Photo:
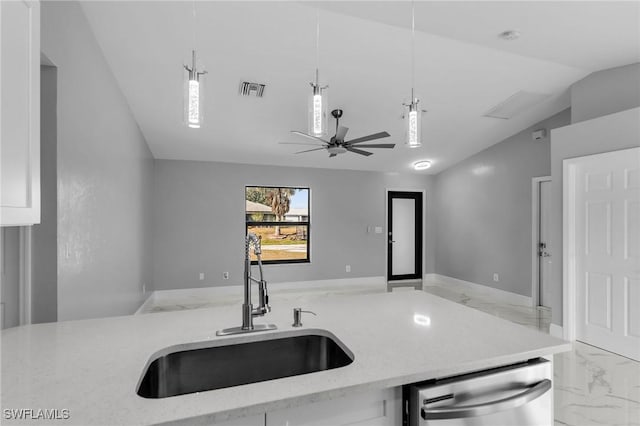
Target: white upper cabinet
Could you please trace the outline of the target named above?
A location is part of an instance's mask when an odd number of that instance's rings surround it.
[[[0,130],[0,200],[0,225],[5,226],[31,225],[40,222],[40,6],[38,1],[0,1]]]

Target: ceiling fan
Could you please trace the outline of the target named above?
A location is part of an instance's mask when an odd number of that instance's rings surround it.
[[[298,131],[292,131],[292,133],[312,139],[317,143],[293,143],[281,142],[281,144],[306,145],[315,146],[320,146],[316,148],[296,152],[295,154],[303,153],[325,149],[329,152],[329,157],[335,157],[339,154],[350,152],[366,156],[374,154],[359,148],[394,148],[396,144],[362,144],[365,142],[391,136],[386,132],[381,132],[358,138],[347,141],[344,140],[349,129],[339,125],[339,120],[343,114],[343,110],[337,109],[330,112],[336,120],[336,134],[328,141],[321,138]]]

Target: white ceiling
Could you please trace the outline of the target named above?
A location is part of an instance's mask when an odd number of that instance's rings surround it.
[[[403,105],[411,94],[410,1],[304,2],[197,2],[197,51],[205,70],[205,124],[200,130],[188,129],[182,122],[184,63],[188,63],[193,37],[192,2],[135,2],[94,1],[81,3],[106,57],[156,158],[387,171],[409,171],[412,161],[429,158],[435,165],[425,173],[435,173],[569,106],[568,87],[593,71],[640,61],[640,2],[416,2],[416,92],[426,113],[423,119],[423,148],[404,148]],[[368,158],[349,153],[330,159],[324,151],[293,155],[298,147],[277,142],[306,142],[289,130],[307,130],[307,100],[315,68],[315,26],[317,10],[321,16],[320,59],[321,82],[328,84],[329,107],[345,110],[341,124],[350,128],[348,139],[386,130],[393,136],[379,142],[397,142],[394,150],[378,150]],[[486,111],[520,90],[553,95],[548,100],[507,121],[482,117]],[[237,95],[240,81],[267,83],[264,99],[248,98]],[[520,30],[522,38],[508,43],[496,35],[510,28]]]

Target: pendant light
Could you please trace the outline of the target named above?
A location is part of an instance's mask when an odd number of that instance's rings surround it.
[[[415,8],[414,1],[412,1],[411,43],[411,55],[412,59],[411,64],[411,100],[409,104],[404,104],[405,107],[408,107],[408,111],[405,115],[406,127],[406,143],[409,148],[416,148],[421,146],[421,115],[422,111],[418,108],[419,99],[415,97],[414,91],[415,83]]]
[[[184,103],[184,115],[186,124],[190,128],[200,128],[203,120],[202,83],[201,78],[208,71],[198,71],[197,67],[196,44],[196,27],[197,23],[196,18],[195,0],[192,7],[193,13],[193,48],[191,58],[191,67],[184,65],[184,67],[187,72],[184,91],[185,96]]]
[[[308,120],[308,134],[318,137],[327,136],[327,115],[328,105],[326,92],[327,86],[321,87],[319,81],[319,49],[320,27],[319,11],[318,9],[316,19],[316,65],[315,82],[310,83],[313,90],[309,99]]]

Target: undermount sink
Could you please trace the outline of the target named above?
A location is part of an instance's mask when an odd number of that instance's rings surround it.
[[[174,351],[170,347],[160,352],[165,354],[156,357],[149,363],[143,375],[136,393],[144,398],[162,398],[259,382],[344,367],[353,362],[353,355],[335,336],[323,330],[307,330],[306,334],[285,336],[281,333],[260,336],[261,340],[218,341],[219,345],[211,346],[211,342],[203,342],[184,347]]]

